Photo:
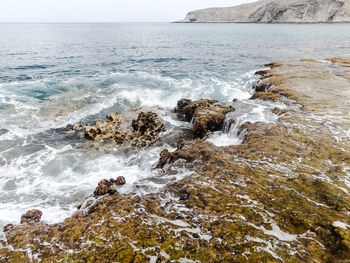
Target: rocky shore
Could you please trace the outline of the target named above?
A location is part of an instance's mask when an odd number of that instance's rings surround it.
[[[179,120],[191,123],[192,129],[183,133],[175,144],[176,151],[163,150],[155,167],[165,174],[170,174],[184,166],[191,167],[193,173],[180,181],[169,184],[158,193],[145,196],[118,194],[118,188],[128,179],[122,177],[102,180],[89,200],[83,203],[74,215],[61,223],[49,225],[40,221],[41,211],[32,210],[23,215],[20,225],[8,225],[4,228],[5,238],[1,241],[0,262],[203,262],[347,262],[350,257],[350,88],[350,59],[329,59],[324,61],[306,60],[267,64],[266,69],[256,72],[262,77],[255,87],[256,93],[250,98],[270,101],[277,106],[271,111],[279,117],[275,123],[245,123],[238,129],[243,141],[241,145],[220,147],[206,141],[207,135],[214,131],[222,130],[224,125],[235,122],[227,119],[227,114],[235,110],[235,103],[224,104],[214,100],[193,101],[182,98],[174,110]],[[148,147],[159,140],[164,127],[161,119],[153,112],[143,112],[130,124],[123,125],[117,114],[108,115],[105,123],[97,120],[94,124],[74,126],[77,132],[82,132],[87,140],[99,140],[112,141],[113,145],[130,144],[139,147]]]

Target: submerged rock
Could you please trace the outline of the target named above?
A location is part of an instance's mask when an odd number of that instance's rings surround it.
[[[42,212],[39,210],[33,209],[28,211],[24,214],[21,217],[21,224],[33,224],[39,222],[42,216]]]

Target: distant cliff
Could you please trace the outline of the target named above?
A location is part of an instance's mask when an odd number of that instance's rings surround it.
[[[211,8],[193,11],[188,13],[185,19],[178,22],[187,23],[199,23],[220,22],[243,23],[335,23],[350,22],[350,0],[262,0],[257,2],[245,4],[237,6],[224,8]]]

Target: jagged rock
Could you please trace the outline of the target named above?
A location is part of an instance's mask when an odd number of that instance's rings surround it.
[[[115,187],[124,185],[126,182],[125,178],[121,176],[116,179],[108,179],[110,180],[105,179],[101,180],[93,193],[95,197],[103,196],[104,195],[109,194],[113,194],[117,192]]]
[[[178,101],[177,106],[174,110],[175,113],[178,113],[178,118],[185,121],[190,122],[192,119],[195,112],[197,108],[207,108],[216,103],[219,103],[215,100],[203,99],[196,101],[192,101],[188,99],[182,99]]]
[[[150,112],[141,112],[136,120],[132,120],[132,126],[135,137],[131,142],[131,144],[140,148],[143,148],[151,145],[158,140],[159,140],[159,136],[160,132],[165,131],[165,127],[162,121],[158,117],[156,113]]]
[[[115,133],[118,132],[117,128],[121,121],[120,117],[118,113],[112,113],[106,116],[106,122],[102,122],[99,120],[95,120],[93,125],[87,125],[84,127],[85,131],[85,138],[89,139],[90,140],[96,140],[100,138],[103,139],[108,139],[114,137]]]
[[[121,122],[120,115],[117,113],[112,113],[108,115],[107,114],[106,118],[108,122],[115,124],[120,124]]]
[[[21,217],[21,224],[31,224],[35,223],[40,222],[41,216],[42,216],[42,212],[39,210],[35,209],[27,211],[25,214],[24,213]]]
[[[84,127],[85,131],[85,137],[89,140],[96,140],[102,139],[106,140],[113,139],[115,143],[119,144],[128,143],[132,145],[137,147],[142,148],[149,146],[155,143],[160,138],[159,136],[160,132],[165,131],[165,127],[162,121],[158,117],[156,113],[150,112],[141,112],[138,116],[138,118],[132,121],[131,128],[122,130],[118,128],[122,121],[118,113],[112,113],[106,116],[106,122],[102,122],[98,120],[95,120],[93,125],[87,125]]]
[[[181,146],[174,152],[170,152],[166,149],[161,152],[159,160],[155,168],[164,168],[165,164],[170,164],[180,159],[182,159],[189,163],[199,159],[203,160],[207,160],[210,154],[210,150],[212,150],[213,146],[211,143],[207,142],[198,139],[196,140],[184,142],[183,140],[179,141]]]
[[[14,225],[12,224],[8,224],[4,226],[3,231],[4,232],[10,231],[10,230],[14,228]]]
[[[141,136],[147,135],[158,134],[163,131],[165,130],[165,128],[163,122],[158,118],[157,114],[156,114],[152,112],[141,112],[138,117],[137,119],[132,121],[132,126],[135,132]]]
[[[317,23],[350,22],[350,0],[340,0],[336,1],[330,0],[315,0],[311,1],[301,0],[262,0],[255,2],[232,7],[218,8],[211,8],[193,11],[188,13],[185,19],[178,21],[184,23],[207,22],[259,23]]]
[[[225,116],[228,112],[236,110],[231,106],[224,105],[215,100],[203,99],[193,102],[187,99],[182,99],[177,103],[177,107],[173,110],[178,114],[179,119],[185,120],[189,122],[193,119],[193,124],[192,133],[195,138],[203,138],[209,132],[217,131],[222,130],[225,120]]]

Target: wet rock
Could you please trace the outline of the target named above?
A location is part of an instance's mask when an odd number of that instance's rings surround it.
[[[121,123],[120,115],[117,113],[110,113],[112,114],[108,114],[106,117],[107,121],[110,123],[116,124],[116,125]]]
[[[260,75],[258,76],[266,77],[268,74],[269,76],[270,70],[259,70],[255,72],[255,75]]]
[[[141,112],[138,117],[137,119],[132,121],[132,126],[134,130],[137,134],[141,136],[148,135],[153,135],[158,134],[166,129],[162,121],[158,118],[157,114],[156,114],[152,112]]]
[[[191,163],[196,160],[200,160],[204,161],[210,158],[211,152],[213,150],[213,146],[211,143],[207,142],[197,139],[197,140],[185,142],[180,148],[173,152],[170,152],[166,149],[161,152],[159,160],[155,168],[163,168],[167,164],[171,164],[180,159],[182,159],[189,163]]]
[[[8,224],[4,226],[3,231],[6,232],[11,230],[15,227],[14,226],[13,224]]]
[[[132,121],[132,125],[134,136],[135,137],[131,142],[131,144],[140,148],[143,148],[151,145],[159,139],[159,134],[163,131],[165,131],[165,127],[162,121],[158,117],[156,113],[150,112],[141,112],[138,117],[138,118]]]
[[[255,91],[258,92],[265,92],[271,88],[272,86],[270,82],[266,82],[262,80],[263,81],[259,81],[254,87]]]
[[[24,213],[21,217],[21,224],[33,224],[39,222],[42,216],[42,212],[39,210],[35,209],[27,211],[25,214]]]
[[[177,106],[174,110],[175,113],[178,113],[178,118],[185,121],[190,122],[192,119],[195,112],[197,108],[207,108],[216,103],[219,103],[215,100],[203,99],[196,101],[192,101],[188,99],[182,99],[178,101]]]
[[[122,186],[126,184],[126,181],[124,177],[122,176],[121,176],[117,178],[115,184],[118,186]]]
[[[101,180],[95,190],[93,194],[96,198],[97,197],[109,194],[113,194],[117,192],[116,187],[117,186],[121,186],[125,184],[126,182],[125,178],[121,176],[116,179],[108,179],[110,180],[105,179]]]
[[[156,168],[163,168],[166,164],[171,163],[178,158],[178,154],[177,156],[176,152],[170,152],[166,149],[165,149],[160,153],[160,157],[158,162],[156,166]]]
[[[280,100],[280,97],[274,93],[272,92],[257,92],[249,99],[253,100],[256,99],[267,100],[271,100],[276,101]]]
[[[102,122],[98,120],[94,120],[94,124],[90,125],[91,124],[84,126],[85,134],[85,138],[89,140],[96,141],[101,140],[109,141],[113,141],[117,144],[122,144],[129,143],[134,146],[141,148],[149,146],[155,143],[160,138],[159,136],[160,132],[164,131],[165,127],[162,121],[158,117],[155,113],[151,112],[141,112],[138,116],[138,118],[132,121],[131,127],[122,129],[119,127],[122,122],[119,113],[112,113],[106,116],[106,122]]]
[[[231,106],[224,105],[215,100],[203,99],[197,101],[193,101],[186,99],[181,99],[177,104],[177,106],[174,110],[174,112],[178,113],[178,118],[189,122],[193,119],[193,126],[192,131],[194,138],[204,138],[207,133],[210,132],[222,130],[225,120],[225,116],[228,112],[236,110]]]
[[[285,113],[288,111],[283,109],[276,107],[272,109],[272,113],[273,113],[280,116],[281,115],[285,114]]]
[[[74,130],[78,130],[82,128],[84,128],[82,127],[84,126],[79,123],[78,123],[74,125],[72,129]]]

